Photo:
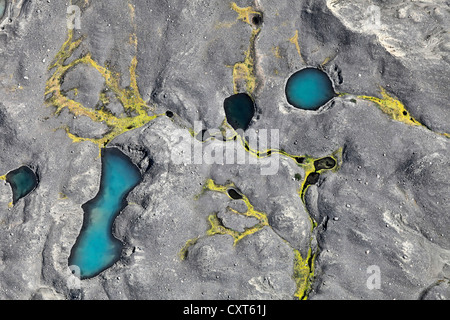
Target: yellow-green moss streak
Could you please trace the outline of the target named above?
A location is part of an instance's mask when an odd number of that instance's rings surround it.
[[[60,200],[64,200],[68,199],[68,196],[65,194],[61,192],[59,194],[59,198]]]
[[[232,237],[234,241],[234,246],[241,240],[247,236],[252,234],[260,230],[265,227],[271,228],[266,214],[255,209],[246,195],[239,193],[247,207],[247,211],[242,213],[228,207],[227,209],[234,213],[249,217],[254,217],[259,221],[255,226],[248,228],[243,232],[239,232],[228,228],[223,225],[216,213],[208,215],[208,221],[211,227],[207,230],[205,235],[188,240],[179,253],[180,260],[185,260],[189,248],[196,243],[200,238],[210,236],[219,235],[228,235]],[[298,249],[294,248],[289,242],[282,238],[282,240],[294,251],[294,263],[292,276],[296,284],[296,289],[294,296],[302,300],[306,300],[314,277],[314,262],[317,254],[312,252],[311,245],[308,251],[307,257],[304,259]],[[229,182],[224,185],[217,184],[212,179],[208,179],[205,183],[201,192],[195,198],[196,200],[208,191],[218,192],[226,195],[231,198],[227,191],[230,189],[237,189],[233,182]]]
[[[293,248],[295,256],[294,267],[294,273],[293,277],[296,283],[297,289],[294,296],[301,300],[306,300],[308,296],[314,277],[314,264],[318,253],[317,251],[313,253],[312,248],[312,239],[311,237],[307,256],[305,260],[297,249]],[[319,158],[315,159],[311,157],[306,157],[303,165],[305,172],[305,176],[300,188],[299,195],[305,208],[305,212],[309,212],[306,207],[305,196],[306,192],[310,185],[307,182],[307,178],[309,174],[314,173],[320,174],[326,171],[338,171],[342,163],[342,153],[343,149],[340,148],[327,157]],[[332,158],[336,163],[335,167],[328,169],[329,168],[316,169],[315,162],[326,158]],[[311,235],[317,226],[317,222],[308,214],[311,225]]]
[[[254,226],[250,228],[246,228],[243,233],[225,227],[217,216],[216,212],[207,217],[211,227],[206,232],[206,236],[211,236],[219,234],[224,235],[230,235],[234,240],[234,246],[241,240],[247,236],[252,234],[260,230],[266,226],[269,226],[268,219],[265,213],[255,210],[248,197],[242,194],[242,199],[247,207],[247,211],[243,213],[229,207],[226,209],[236,214],[256,218],[259,222]],[[235,184],[231,182],[224,185],[216,184],[212,179],[208,179],[205,183],[201,192],[193,198],[197,201],[205,192],[210,191],[222,193],[231,198],[227,191],[231,188],[236,188]],[[189,248],[197,242],[202,237],[198,237],[188,240],[180,251],[179,256],[181,260],[185,259]]]
[[[264,158],[269,157],[275,154],[279,154],[292,159],[301,167],[304,169],[305,176],[299,190],[299,195],[307,213],[308,212],[305,202],[305,195],[309,185],[306,180],[309,174],[315,172],[320,174],[326,171],[336,171],[340,168],[342,160],[342,148],[340,148],[327,157],[315,158],[307,155],[303,156],[298,156],[290,154],[283,150],[277,149],[270,149],[261,151],[251,148],[248,142],[241,136],[224,120],[220,128],[225,141],[229,141],[238,139],[246,151],[257,158]],[[304,260],[297,248],[292,247],[290,243],[283,239],[292,249],[294,253],[294,263],[293,278],[296,284],[296,291],[294,296],[302,300],[306,300],[308,296],[314,277],[314,266],[317,253],[312,251],[312,237],[310,243],[307,256]],[[265,226],[271,227],[268,223],[266,214],[258,215],[257,214],[247,197],[243,195],[243,200],[249,209],[246,213],[241,213],[234,210],[235,209],[227,208],[236,213],[255,217],[261,222],[252,228],[248,229],[241,233],[227,228],[222,224],[216,213],[208,216],[208,221],[212,227],[206,232],[206,236],[210,236],[218,234],[229,234],[234,240],[234,245],[247,236],[256,232]],[[232,182],[225,185],[219,185],[209,178],[206,182],[201,193],[194,197],[196,200],[207,191],[214,191],[223,193],[228,195],[227,190],[236,187]],[[336,165],[332,168],[326,170],[325,168],[316,170],[315,162],[328,157],[336,161]],[[199,238],[195,238],[187,241],[185,245],[180,252],[180,257],[185,258],[188,248],[196,243]],[[318,223],[309,215],[311,226],[311,235]],[[227,130],[232,132],[232,136],[227,136]],[[248,215],[249,211],[254,215]]]
[[[382,98],[373,97],[369,96],[361,95],[357,97],[364,100],[372,101],[377,104],[380,110],[391,118],[396,121],[402,122],[406,124],[414,126],[418,126],[422,125],[418,121],[414,119],[406,109],[404,105],[397,99],[389,95],[384,88],[380,87],[381,93]]]
[[[293,37],[289,39],[290,43],[294,44],[298,53],[299,56],[302,62],[305,64],[305,61],[302,55],[302,54],[299,42],[299,33],[297,29]]]
[[[225,227],[217,216],[217,212],[208,216],[208,220],[211,226],[211,228],[205,234],[209,236],[220,234],[229,234],[234,240],[234,245],[247,236],[252,234],[260,230],[266,226],[269,226],[267,215],[263,212],[256,210],[246,195],[241,194],[242,198],[247,207],[247,211],[243,213],[229,207],[227,209],[235,214],[256,218],[259,222],[252,227],[244,229],[244,232],[239,232]],[[231,199],[232,199],[228,193],[228,189],[235,189],[236,187],[234,183],[230,182],[224,185],[217,184],[211,179],[207,179],[201,193],[194,198],[196,200],[206,192],[210,191],[222,193],[226,195]],[[192,239],[187,241],[185,246],[183,247],[182,252],[186,252],[189,247],[197,242]],[[180,255],[184,255],[181,252]]]
[[[324,171],[337,171],[339,167],[339,161],[341,161],[342,148],[340,148],[334,152],[329,157],[335,160],[337,164],[335,168],[316,170],[314,163],[319,160],[326,158],[326,157],[317,158],[307,155],[300,156],[291,154],[281,149],[277,149],[257,150],[250,147],[249,143],[230,126],[225,120],[221,126],[221,131],[224,132],[229,129],[232,133],[231,137],[227,137],[225,132],[223,135],[226,141],[234,140],[238,140],[245,150],[246,152],[259,159],[266,158],[276,154],[278,154],[294,160],[299,167],[303,168],[304,172],[304,178],[300,188],[299,194],[304,204],[304,197],[309,185],[306,181],[309,174],[316,172],[320,174]]]
[[[238,13],[238,20],[241,20],[253,27],[248,50],[244,52],[244,61],[236,63],[233,67],[233,83],[234,93],[236,94],[240,92],[240,87],[245,85],[245,91],[250,95],[252,95],[257,85],[257,80],[255,66],[255,42],[262,28],[255,28],[251,21],[251,17],[255,15],[259,15],[260,12],[254,11],[252,7],[241,8],[237,4],[233,2],[230,7]]]
[[[246,228],[244,232],[240,232],[224,227],[218,218],[217,214],[213,214],[208,217],[211,227],[207,232],[208,236],[219,234],[227,234],[233,237],[235,246],[241,239],[260,230],[266,226],[269,226],[268,219],[265,213],[256,210],[249,200],[248,197],[242,194],[242,199],[247,207],[247,211],[242,213],[232,208],[228,207],[227,209],[232,212],[239,215],[256,218],[259,222],[254,226],[250,228]],[[230,183],[226,185],[220,185],[215,183],[212,179],[208,179],[205,186],[204,191],[210,191],[223,193],[224,194],[231,198],[227,191],[231,188],[235,188],[234,183]]]
[[[304,165],[302,165],[305,171],[305,176],[303,181],[301,185],[299,194],[301,199],[304,204],[305,202],[305,196],[306,192],[310,185],[307,183],[307,179],[308,175],[312,173],[316,173],[320,174],[326,171],[331,171],[336,172],[340,167],[342,159],[342,153],[343,149],[341,147],[330,155],[325,157],[319,158],[305,157]],[[314,163],[321,160],[326,158],[332,158],[336,162],[336,166],[332,168],[328,169],[322,169],[316,170]]]
[[[65,62],[79,46],[84,38],[73,40],[73,30],[68,30],[68,37],[55,57],[54,62],[50,65],[49,70],[54,70],[50,78],[47,80],[45,94],[48,97],[46,101],[47,105],[56,107],[55,115],[57,115],[66,107],[73,116],[86,116],[92,121],[106,124],[110,130],[100,138],[96,139],[92,138],[80,137],[70,133],[70,128],[66,128],[67,135],[71,138],[73,142],[90,141],[95,144],[101,149],[116,137],[126,132],[143,126],[161,115],[154,114],[148,115],[149,111],[153,113],[142,98],[137,85],[136,67],[138,62],[136,56],[132,59],[129,70],[130,74],[130,85],[126,88],[120,87],[120,81],[121,75],[110,70],[108,66],[105,67],[98,64],[89,53],[67,64]],[[94,68],[99,72],[104,79],[106,87],[112,91],[124,108],[124,112],[118,117],[112,114],[109,110],[105,109],[109,102],[104,93],[101,93],[99,99],[103,106],[100,108],[94,109],[87,107],[76,101],[65,96],[61,89],[61,84],[66,73],[78,64],[84,64]]]
[[[431,131],[428,127],[413,118],[406,108],[403,103],[396,98],[388,94],[385,88],[380,87],[380,93],[383,98],[371,97],[373,96],[360,95],[356,97],[358,98],[376,103],[380,110],[384,113],[388,115],[391,119],[413,126],[421,126]],[[447,133],[436,133],[444,137],[450,138],[450,135]]]
[[[299,251],[294,248],[294,272],[293,277],[296,283],[296,291],[294,295],[296,297],[300,300],[307,300],[311,287],[314,277],[314,266],[315,260],[317,253],[313,254],[311,248],[309,248],[307,258],[303,259]]]
[[[188,250],[191,246],[195,245],[200,238],[201,237],[198,237],[188,240],[180,251],[178,255],[180,259],[182,261],[186,259],[187,254]]]
[[[273,149],[259,150],[252,148],[246,139],[239,134],[231,125],[229,125],[226,119],[224,119],[217,132],[210,134],[211,135],[200,143],[204,143],[208,141],[213,140],[220,134],[221,134],[223,141],[227,142],[232,141],[238,141],[247,153],[259,159],[267,158],[273,155],[278,154],[284,156],[293,160],[301,167],[307,167],[311,161],[317,160],[309,156],[300,156],[291,154],[282,149]],[[189,131],[192,137],[196,137],[200,132],[195,132],[192,128],[188,128]],[[227,135],[228,130],[231,134]]]
[[[252,21],[251,21],[253,16],[258,15],[259,15],[259,12],[255,11],[252,7],[239,7],[235,2],[231,2],[231,7],[234,11],[238,13],[238,19],[248,24],[253,27]]]
[[[0,177],[0,181],[6,181],[6,174],[1,176]],[[8,203],[8,207],[11,208],[13,207],[13,203],[12,201]]]
[[[299,159],[306,160],[310,158],[309,156],[300,156],[291,154],[282,149],[276,149],[258,150],[251,147],[246,139],[239,134],[225,119],[222,123],[220,129],[222,133],[223,137],[226,141],[238,140],[246,152],[259,159],[267,158],[275,154],[281,155],[296,161],[298,165],[303,167],[305,162],[299,164]],[[231,132],[230,136],[225,135],[228,129]]]

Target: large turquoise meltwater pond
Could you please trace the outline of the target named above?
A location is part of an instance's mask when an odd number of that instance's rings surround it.
[[[95,198],[83,205],[84,215],[83,225],[79,236],[71,252],[69,259],[69,266],[78,266],[80,273],[80,279],[92,278],[111,266],[120,259],[123,245],[122,242],[115,238],[112,232],[114,220],[126,205],[126,196],[141,180],[141,175],[139,170],[126,155],[116,148],[108,148],[102,150],[102,173],[99,191]]]

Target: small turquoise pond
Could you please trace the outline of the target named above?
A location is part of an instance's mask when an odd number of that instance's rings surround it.
[[[123,245],[122,242],[115,238],[112,233],[113,223],[115,219],[123,208],[127,206],[126,199],[127,194],[141,181],[141,175],[139,170],[126,155],[116,148],[108,148],[102,150],[102,173],[99,192],[96,197],[83,205],[84,215],[83,225],[79,236],[71,252],[69,259],[69,266],[74,265],[80,267],[80,278],[84,279],[93,277],[113,265],[120,258]]]
[[[16,204],[19,200],[27,195],[36,188],[37,184],[38,184],[38,180],[35,173],[29,167],[24,166],[20,167],[20,168],[10,172],[6,176],[6,181],[10,184],[13,194],[13,204]]]
[[[227,121],[235,130],[239,129],[246,130],[248,127],[255,113],[255,106],[252,98],[248,95],[244,93],[240,93],[231,96],[225,99],[224,104],[224,108],[226,116]]]
[[[6,8],[6,0],[0,0],[0,20],[3,16]]]
[[[307,110],[317,110],[337,95],[334,91],[332,82],[326,73],[316,68],[305,68],[293,74],[286,83],[286,96],[289,103],[297,108]]]

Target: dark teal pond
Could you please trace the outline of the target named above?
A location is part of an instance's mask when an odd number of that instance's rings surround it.
[[[102,172],[99,192],[96,197],[83,205],[84,215],[83,225],[79,236],[75,244],[72,249],[69,259],[69,266],[74,265],[80,267],[80,278],[83,279],[94,277],[111,266],[120,259],[123,245],[121,241],[115,238],[112,233],[114,220],[126,205],[126,195],[142,180],[141,175],[139,170],[126,155],[116,148],[108,148],[102,150]]]
[[[288,80],[286,86],[286,96],[289,104],[297,108],[307,110],[317,110],[337,95],[334,91],[332,82],[326,73],[316,68],[305,68],[293,74]]]
[[[38,181],[37,177],[33,170],[25,166],[19,168],[10,172],[6,176],[6,181],[10,184],[13,194],[13,204],[16,204],[19,200],[27,195],[37,187]]]
[[[253,99],[248,95],[244,93],[240,93],[231,96],[225,99],[224,104],[224,108],[226,116],[227,121],[235,130],[239,129],[246,130],[249,126],[249,125],[255,114],[255,107]]]

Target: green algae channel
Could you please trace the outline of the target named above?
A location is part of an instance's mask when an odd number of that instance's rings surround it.
[[[0,177],[0,180],[4,180],[10,184],[12,190],[13,196],[13,200],[10,206],[15,205],[18,201],[26,196],[36,188],[38,184],[38,178],[33,170],[26,166],[23,166],[19,168],[10,172],[4,176]]]
[[[133,164],[129,158],[116,148],[107,148],[102,150],[102,169],[100,186],[99,191],[96,197],[82,206],[84,213],[83,226],[69,257],[69,266],[77,266],[80,270],[80,278],[85,279],[94,277],[111,266],[120,259],[123,245],[121,241],[115,238],[112,231],[114,220],[127,205],[126,198],[127,194],[141,181],[141,174],[137,167]]]

